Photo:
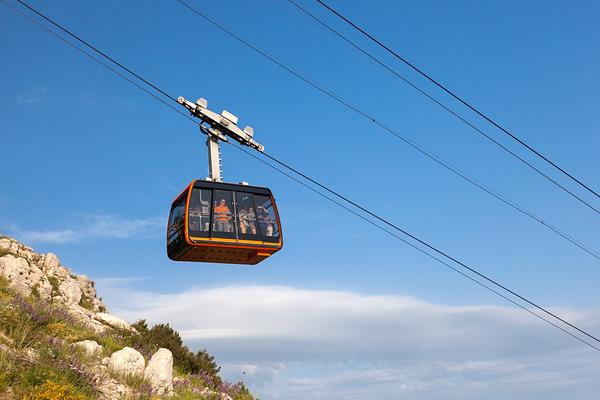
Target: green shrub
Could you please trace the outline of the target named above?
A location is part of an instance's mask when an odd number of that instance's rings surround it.
[[[40,288],[39,283],[37,283],[33,285],[31,291],[31,295],[34,299],[38,300],[40,299],[39,286]]]
[[[50,276],[47,278],[51,286],[52,286],[51,297],[55,297],[59,295],[60,294],[59,289],[60,284],[59,279],[53,276]]]
[[[5,293],[7,293],[9,290],[9,281],[5,278],[2,276],[0,276],[0,292]]]
[[[89,310],[94,311],[94,304],[92,299],[87,296],[83,295],[82,294],[79,304],[82,307]]]
[[[191,352],[184,344],[178,332],[173,329],[169,324],[158,324],[150,328],[145,320],[140,320],[132,325],[139,334],[133,340],[132,347],[139,349],[143,349],[142,353],[150,355],[160,348],[166,348],[172,351],[175,369],[182,373],[186,373],[197,374],[203,371],[214,379],[216,384],[220,384],[220,379],[218,375],[220,368],[216,363],[213,358],[206,350],[202,350],[195,353]]]

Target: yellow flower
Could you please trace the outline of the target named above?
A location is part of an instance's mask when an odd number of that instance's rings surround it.
[[[26,400],[84,400],[86,398],[76,392],[75,388],[70,385],[60,384],[54,382],[48,379],[42,386],[37,387],[35,391],[24,398]]]

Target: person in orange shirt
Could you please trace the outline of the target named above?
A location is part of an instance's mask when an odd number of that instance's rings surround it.
[[[229,208],[226,203],[226,199],[221,199],[218,205],[214,209],[214,214],[213,218],[216,223],[216,231],[223,232],[231,232],[231,224],[232,214]]]

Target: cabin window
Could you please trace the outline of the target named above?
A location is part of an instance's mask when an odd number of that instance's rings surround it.
[[[210,220],[211,218],[210,207],[212,200],[212,190],[204,189],[194,188],[191,193],[188,212],[188,223],[189,235],[192,236],[207,237],[210,229]]]
[[[270,196],[262,195],[239,191],[198,188],[193,188],[190,197],[187,211],[188,225],[188,235],[192,238],[214,238],[250,240],[277,242],[280,236],[275,210]],[[169,235],[174,234],[180,230],[184,223],[185,211],[185,196],[181,197],[173,207],[169,224]],[[169,236],[169,243],[174,239]]]
[[[254,195],[254,199],[256,206],[256,212],[259,230],[261,235],[264,237],[273,238],[279,238],[279,230],[274,208],[271,200],[269,196],[259,195]]]
[[[215,190],[213,199],[212,230],[216,235],[214,236],[235,238],[234,213],[233,196],[233,192],[222,190]]]
[[[238,230],[239,238],[244,239],[252,239],[256,239],[259,233],[258,230],[256,211],[252,194],[243,192],[235,192],[237,217],[236,218],[236,222],[238,226]]]
[[[168,243],[175,241],[181,234],[184,225],[185,211],[186,196],[182,196],[177,201],[172,208],[170,217],[169,221],[168,236]]]

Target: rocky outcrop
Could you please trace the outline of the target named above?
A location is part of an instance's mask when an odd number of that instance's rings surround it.
[[[145,361],[141,353],[130,347],[125,347],[121,350],[117,351],[112,354],[108,363],[108,369],[113,372],[122,375],[143,376],[145,364]]]
[[[162,347],[152,356],[144,372],[144,378],[150,385],[153,394],[162,395],[172,395],[173,389],[173,357],[171,351]]]
[[[82,341],[76,342],[74,345],[82,349],[85,353],[89,355],[93,355],[102,353],[103,349],[103,346],[92,340],[84,340]]]
[[[84,298],[92,299],[96,299],[97,294],[95,289],[94,282],[89,279],[86,275],[78,275],[76,279],[79,285],[81,293]]]
[[[178,393],[192,393],[200,398],[214,398],[222,400],[231,400],[230,396],[212,383],[208,387],[192,379],[173,377],[174,359],[170,350],[162,348],[155,352],[147,363],[140,352],[130,347],[115,351],[108,357],[104,357],[106,349],[99,342],[110,348],[140,342],[134,336],[141,334],[124,320],[108,313],[105,306],[97,296],[94,282],[84,275],[76,275],[68,268],[63,265],[54,253],[40,254],[8,237],[0,236],[0,277],[7,281],[8,289],[2,281],[2,307],[21,307],[22,311],[43,320],[44,314],[40,310],[51,310],[52,316],[47,325],[48,332],[36,346],[17,344],[16,338],[10,337],[12,329],[5,329],[0,320],[0,352],[8,354],[24,366],[42,364],[46,367],[54,364],[62,370],[66,368],[79,376],[93,387],[95,392],[93,398],[104,400],[169,397]],[[70,344],[73,352],[62,352],[63,346]],[[56,358],[56,353],[61,353],[61,359]],[[70,336],[73,330],[78,334]],[[137,379],[129,379],[132,375]]]
[[[97,387],[98,392],[100,392],[102,399],[111,400],[118,400],[124,398],[131,398],[133,393],[134,393],[132,389],[119,382],[113,378],[107,378],[98,382]]]
[[[40,268],[23,257],[16,256],[12,254],[6,254],[0,258],[0,275],[9,281],[12,287],[19,293],[25,296],[34,294],[44,300],[51,300],[52,286],[47,278]]]
[[[68,303],[75,304],[80,304],[82,296],[81,290],[77,281],[72,279],[68,279],[61,282],[59,286],[59,293],[66,299]]]
[[[94,317],[98,320],[113,327],[128,330],[133,330],[133,328],[126,322],[122,319],[113,315],[106,313],[96,313]]]
[[[0,237],[0,277],[4,277],[15,291],[24,296],[33,296],[45,301],[64,305],[71,315],[98,333],[103,333],[112,326],[127,329],[132,329],[124,321],[116,317],[97,317],[97,314],[109,315],[104,313],[106,306],[97,298],[94,283],[84,275],[75,276],[69,268],[62,265],[56,255],[52,253],[42,254],[36,253],[30,248],[8,237]]]

